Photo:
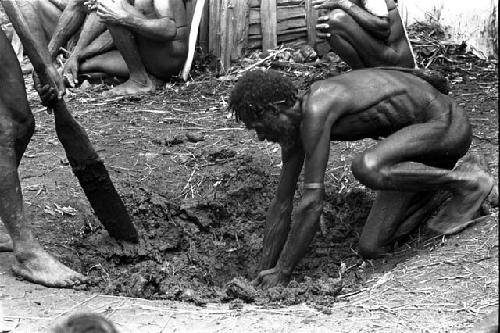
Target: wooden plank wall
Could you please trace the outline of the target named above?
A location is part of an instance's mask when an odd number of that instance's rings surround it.
[[[275,0],[276,4],[276,36],[277,44],[285,42],[295,41],[298,43],[307,43],[314,46],[316,42],[316,33],[315,28],[317,16],[317,12],[312,5],[312,0]],[[248,49],[256,49],[261,48],[265,50],[264,38],[266,34],[261,33],[273,28],[268,26],[267,22],[261,14],[261,7],[265,0],[250,0],[249,3],[250,8],[249,13],[248,44]]]
[[[265,50],[275,48],[278,44],[292,41],[298,44],[309,44],[315,47],[316,41],[316,32],[315,28],[317,16],[317,12],[312,5],[312,0],[209,0],[205,28],[202,19],[201,29],[208,29],[208,51],[217,57],[223,70],[228,69],[231,61],[241,58],[250,49],[261,49]],[[200,31],[200,42],[204,32]]]
[[[261,0],[259,13],[261,25],[263,28],[261,29],[262,39],[262,49],[265,51],[271,49],[277,48],[277,7],[276,0]]]
[[[248,0],[209,0],[209,19],[208,30],[209,28],[208,45],[209,51],[218,58],[220,62],[221,70],[224,71],[229,68],[231,60],[236,60],[242,57],[247,46],[248,16]]]

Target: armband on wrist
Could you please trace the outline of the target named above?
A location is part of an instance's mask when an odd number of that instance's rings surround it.
[[[303,189],[323,189],[324,187],[323,183],[304,183],[303,185]]]

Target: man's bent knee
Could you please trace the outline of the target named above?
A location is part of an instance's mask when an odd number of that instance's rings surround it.
[[[329,24],[331,28],[335,31],[341,31],[345,30],[347,26],[353,22],[353,20],[349,14],[348,14],[344,11],[340,9],[335,9],[329,13]]]
[[[356,179],[366,186],[372,189],[376,189],[380,188],[382,181],[382,177],[381,170],[378,159],[376,155],[372,153],[364,153],[366,154],[361,154],[355,157],[352,163],[351,168],[352,172]]]

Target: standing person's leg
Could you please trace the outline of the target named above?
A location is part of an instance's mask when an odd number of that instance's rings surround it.
[[[15,273],[28,280],[48,286],[68,287],[72,285],[79,280],[83,279],[82,275],[63,265],[41,247],[32,234],[23,211],[23,199],[17,167],[34,130],[34,119],[28,105],[24,83],[20,67],[5,35],[0,31],[0,81],[4,89],[0,89],[0,217],[6,228],[12,241],[15,260],[12,268]]]

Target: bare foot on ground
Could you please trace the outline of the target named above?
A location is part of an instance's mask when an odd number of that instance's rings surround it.
[[[140,82],[133,79],[130,79],[123,83],[108,91],[104,93],[106,97],[107,96],[117,96],[138,95],[155,91],[155,85],[153,81],[149,78],[146,80],[148,81]]]
[[[61,263],[37,244],[32,244],[26,246],[27,250],[16,251],[15,258],[15,262],[12,268],[15,273],[26,280],[49,287],[71,287],[83,281],[86,278],[81,274],[74,271]]]
[[[457,233],[475,222],[479,214],[479,210],[484,201],[489,199],[492,195],[498,191],[494,178],[489,175],[485,169],[484,164],[477,155],[472,155],[464,160],[463,164],[457,168],[455,176],[461,178],[470,179],[471,185],[458,190],[437,215],[429,221],[427,225],[431,230],[444,234],[450,234]]]

